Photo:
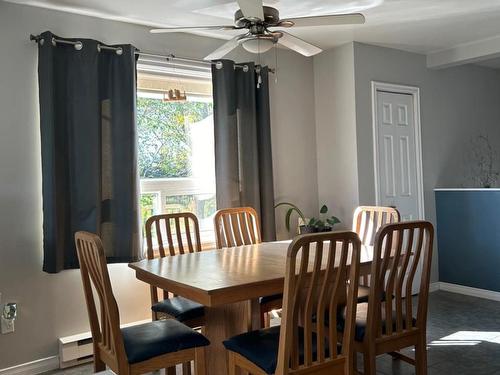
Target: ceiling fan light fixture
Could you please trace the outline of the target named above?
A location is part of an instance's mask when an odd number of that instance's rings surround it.
[[[274,46],[275,42],[273,39],[267,38],[251,38],[253,39],[249,39],[245,40],[241,43],[244,49],[249,52],[251,53],[258,54],[264,53],[268,51]]]

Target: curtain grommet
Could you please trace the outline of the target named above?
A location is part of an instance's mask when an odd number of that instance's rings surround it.
[[[217,61],[215,64],[216,69],[220,70],[221,69],[223,68],[223,63],[221,61]]]
[[[123,49],[122,47],[118,47],[117,51],[116,49],[116,54],[120,56],[123,54]]]
[[[249,69],[248,65],[244,65],[242,69],[244,73],[245,72],[248,72],[249,70]]]
[[[78,51],[82,50],[83,48],[83,43],[81,41],[77,41],[74,45],[74,49]]]

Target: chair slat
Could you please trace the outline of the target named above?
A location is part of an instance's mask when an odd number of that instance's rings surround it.
[[[190,228],[190,224],[188,219],[184,218],[183,219],[185,231],[186,240],[187,240],[188,250],[191,254],[192,253],[194,252],[194,248],[191,233]]]
[[[115,374],[138,374],[158,370],[165,367],[191,361],[195,360],[196,375],[205,375],[204,366],[204,348],[200,347],[166,353],[161,352],[156,356],[140,362],[130,363],[126,353],[120,323],[118,306],[113,294],[103,247],[100,239],[97,235],[86,232],[76,232],[75,240],[85,298],[91,327],[94,363],[94,372],[99,373],[106,369],[106,364]],[[153,223],[149,222],[147,227],[150,233]],[[96,299],[99,303],[100,319],[97,310]]]
[[[407,329],[411,328],[411,320],[407,321],[403,315],[403,293],[404,283],[406,276],[406,271],[410,262],[412,255],[413,238],[414,234],[414,229],[410,229],[406,232],[408,232],[405,249],[402,255],[403,259],[396,282],[395,298],[396,322],[396,331],[400,333],[403,331],[404,327]],[[411,295],[405,295],[406,298],[411,300]],[[403,326],[403,321],[405,323]],[[411,311],[410,314],[411,317]]]
[[[375,235],[381,226],[393,222],[400,222],[400,215],[397,209],[391,207],[373,206],[360,206],[355,211],[353,217],[353,231],[359,235],[362,244],[368,246],[372,246]],[[370,286],[370,275],[366,275],[361,278],[360,283],[365,286]],[[376,220],[375,224],[372,223]]]
[[[183,242],[181,229],[180,224],[180,219],[179,217],[175,217],[174,220],[176,230],[177,244],[178,250],[180,254],[184,254],[184,246]]]
[[[126,355],[119,325],[119,320],[118,307],[113,296],[103,248],[99,237],[93,234],[85,232],[77,232],[75,235],[75,241],[80,267],[84,290],[93,338],[95,340],[94,347],[101,348],[110,355],[119,359],[126,362]],[[100,321],[97,317],[97,311],[91,284],[93,285],[96,292],[100,307]],[[98,359],[101,353],[97,353]]]
[[[416,366],[416,373],[423,374],[427,370],[426,357],[426,322],[434,230],[431,223],[424,221],[409,221],[383,225],[376,234],[374,245],[374,253],[371,271],[372,276],[365,334],[362,343],[356,344],[356,349],[363,352],[365,368],[365,373],[376,373],[375,356],[384,353],[388,350],[395,352],[409,346],[415,346],[415,360],[408,358],[399,352],[398,357],[403,358]],[[413,299],[412,292],[419,261],[423,258],[420,284],[420,289],[417,300],[417,316],[415,322],[413,315]],[[385,301],[377,297],[385,294]],[[385,317],[381,316],[383,310]]]
[[[243,244],[248,245],[252,244],[252,241],[250,237],[249,230],[249,224],[247,218],[247,214],[244,212],[239,212],[238,214],[240,226],[240,231],[242,235]]]
[[[171,223],[171,219],[174,219],[174,217],[164,217],[163,220],[165,228],[168,243],[169,249],[169,255],[172,256],[176,255],[173,236],[172,231]],[[160,254],[161,257],[165,257],[167,255],[161,255],[161,252]],[[158,221],[162,221],[161,219]]]
[[[244,244],[243,240],[242,242],[242,237],[240,232],[240,228],[239,217],[238,213],[233,213],[229,215],[229,217],[230,221],[232,230],[231,230],[234,240],[234,242],[236,246],[240,246]]]
[[[157,239],[158,240],[157,244],[160,256],[163,257],[166,255],[165,252],[163,244],[162,234],[161,227],[161,223],[160,221],[156,221],[155,223],[155,227]],[[150,256],[153,257],[153,255]]]
[[[323,254],[323,242],[316,242],[314,257],[314,262],[312,274],[307,294],[304,315],[304,350],[305,354],[304,359],[304,365],[309,366],[312,364],[313,356],[312,334],[313,330],[312,327],[313,311],[317,309],[313,308],[317,306],[316,295],[317,290],[316,288],[320,276]]]
[[[299,236],[290,245],[287,257],[282,320],[278,358],[277,374],[302,374],[317,373],[346,374],[349,367],[350,340],[353,336],[355,307],[359,275],[360,243],[358,236],[352,232],[329,232],[331,233],[312,234]],[[342,338],[337,335],[337,312],[341,306],[347,306],[346,324]],[[339,354],[336,349],[338,342],[343,342],[343,351]],[[299,338],[299,326],[303,332],[303,337]],[[301,359],[299,347],[303,348]],[[328,342],[328,350],[324,344]]]
[[[146,221],[145,228],[147,247],[147,253],[148,259],[153,259],[154,255],[155,245],[158,249],[160,258],[167,256],[164,247],[165,242],[163,238],[164,233],[168,244],[169,256],[174,256],[178,253],[182,254],[186,252],[191,252],[201,251],[201,246],[198,219],[194,214],[187,212],[183,213],[165,214],[152,216]],[[158,302],[158,291],[156,287],[151,286],[150,291],[152,306]],[[163,289],[163,299],[169,298],[169,292]],[[153,242],[153,227],[155,228],[156,238],[156,242]],[[184,237],[186,238],[186,244],[183,240],[182,233],[182,228],[185,229]],[[153,312],[153,319],[158,319],[157,314]],[[172,219],[174,229],[172,231]],[[180,224],[183,219],[184,225]],[[162,225],[164,229],[161,229]]]
[[[214,219],[214,225],[217,238],[217,248],[233,247],[237,246],[255,244],[261,242],[260,231],[260,223],[256,211],[250,207],[238,207],[236,208],[222,209],[216,212]]]

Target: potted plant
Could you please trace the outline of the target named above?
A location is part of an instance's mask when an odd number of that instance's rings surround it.
[[[319,209],[320,217],[318,218],[312,217],[314,218],[307,219],[303,213],[295,204],[288,202],[282,202],[275,205],[275,208],[282,206],[287,206],[289,207],[285,215],[285,225],[287,230],[290,231],[290,222],[291,216],[295,211],[299,217],[299,234],[311,233],[324,232],[333,230],[334,225],[341,222],[336,216],[328,216],[328,208],[325,204]]]

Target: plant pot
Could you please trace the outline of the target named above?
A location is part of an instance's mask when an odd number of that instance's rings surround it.
[[[318,227],[317,232],[329,232],[333,230],[333,228],[329,226],[324,226],[326,227],[319,228]]]
[[[315,233],[317,233],[317,228],[314,226],[304,225],[300,225],[299,230],[300,234]]]

